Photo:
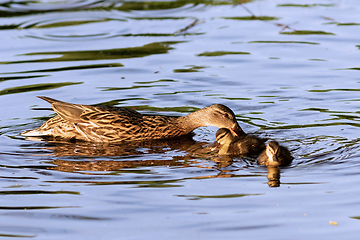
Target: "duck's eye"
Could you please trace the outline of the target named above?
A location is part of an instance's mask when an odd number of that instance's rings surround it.
[[[224,113],[224,117],[226,118],[230,118],[229,117],[228,113]]]

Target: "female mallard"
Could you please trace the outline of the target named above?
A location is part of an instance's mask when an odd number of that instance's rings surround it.
[[[260,155],[258,159],[258,164],[268,166],[275,166],[273,167],[284,166],[288,165],[292,162],[293,158],[291,155],[290,151],[286,148],[282,146],[280,146],[278,142],[274,141],[269,141],[267,144],[266,148]]]
[[[256,154],[261,152],[265,147],[264,140],[251,135],[247,135],[244,131],[241,135],[237,136],[233,136],[229,130],[225,128],[220,128],[216,133],[216,140],[215,144],[220,147],[218,154],[221,155],[239,155],[243,156]]]
[[[236,120],[235,116],[231,109],[221,104],[215,104],[182,117],[152,116],[143,115],[132,109],[101,106],[94,106],[73,104],[60,101],[42,96],[38,97],[52,104],[52,108],[58,115],[50,119],[37,129],[26,131],[21,134],[24,136],[46,136],[59,137],[67,139],[75,139],[94,142],[110,142],[133,141],[141,141],[179,137],[188,134],[193,130],[201,126],[215,126],[221,128],[227,128],[235,135],[242,135],[243,132]]]

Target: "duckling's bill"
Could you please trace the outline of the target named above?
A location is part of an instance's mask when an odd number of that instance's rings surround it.
[[[269,159],[270,164],[271,163],[278,162],[278,159],[275,153],[271,151],[273,150],[272,149],[268,147],[267,146],[266,153]]]

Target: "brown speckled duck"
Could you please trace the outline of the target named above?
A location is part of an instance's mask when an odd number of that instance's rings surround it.
[[[201,109],[183,117],[151,116],[143,115],[132,109],[128,108],[123,108],[100,106],[93,106],[67,103],[47,97],[41,96],[38,97],[52,104],[52,108],[58,115],[46,121],[43,125],[36,129],[23,132],[22,135],[28,137],[40,137],[45,136],[58,137],[66,139],[74,139],[95,142],[106,142],[115,143],[125,141],[143,141],[159,139],[166,139],[178,137],[186,135],[196,128],[203,126],[212,126],[229,129],[235,135],[242,135],[243,132],[238,123],[232,110],[224,105],[217,104]]]
[[[260,153],[265,147],[264,140],[263,140],[252,135],[249,135],[243,132],[240,136],[234,136],[229,130],[225,128],[221,128],[216,132],[216,136],[215,143],[219,148],[218,155],[242,155],[240,156],[252,155]]]
[[[275,166],[273,167],[284,166],[288,165],[292,162],[293,158],[291,155],[290,151],[286,148],[282,146],[280,146],[278,142],[274,141],[269,141],[267,144],[266,148],[260,155],[258,159],[258,164],[268,166]]]

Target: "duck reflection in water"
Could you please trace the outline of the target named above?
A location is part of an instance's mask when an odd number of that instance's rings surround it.
[[[123,156],[132,157],[147,154],[160,154],[172,151],[179,153],[184,153],[180,155],[199,155],[211,152],[209,148],[205,148],[209,143],[194,141],[191,135],[168,140],[156,140],[143,142],[139,141],[129,142],[120,144],[104,143],[94,143],[83,141],[69,141],[51,137],[27,137],[26,140],[37,141],[44,142],[46,150],[51,151],[54,156],[61,157],[73,156],[76,157],[119,157]]]
[[[38,141],[42,141],[43,148],[52,155],[59,158],[70,157],[69,159],[55,159],[50,162],[53,166],[48,166],[47,169],[56,171],[69,172],[80,172],[83,174],[94,174],[94,172],[98,172],[125,171],[130,168],[133,171],[147,171],[146,167],[159,167],[164,166],[168,167],[185,168],[193,167],[203,169],[204,175],[195,177],[200,179],[213,178],[229,178],[235,176],[232,172],[239,169],[230,165],[233,163],[232,158],[220,158],[212,151],[209,142],[204,142],[196,141],[190,136],[175,139],[177,140],[166,140],[146,142],[135,142],[124,144],[93,143],[81,141],[71,142],[54,138],[33,138],[27,140]],[[32,148],[34,144],[29,144]],[[27,144],[22,147],[26,148]]]

